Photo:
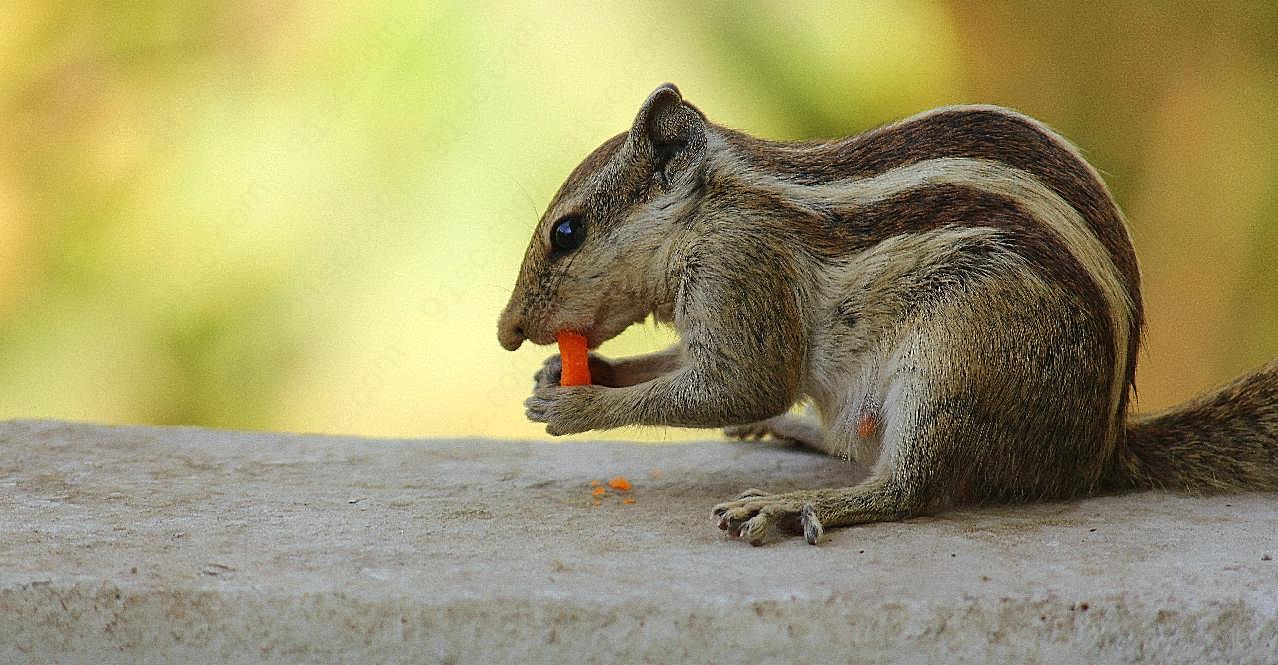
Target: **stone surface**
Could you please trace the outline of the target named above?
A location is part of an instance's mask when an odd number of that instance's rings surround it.
[[[848,484],[859,474],[846,463],[777,444],[712,442],[684,445],[365,439],[20,421],[0,424],[0,662],[117,663],[166,662],[998,662],[1278,662],[1278,494],[1195,498],[1151,492],[1049,505],[960,510],[929,518],[831,531],[817,548],[787,537],[756,548],[725,538],[708,517],[711,505],[748,487],[776,490]],[[610,489],[595,506],[589,482],[627,476],[634,488],[623,494]]]

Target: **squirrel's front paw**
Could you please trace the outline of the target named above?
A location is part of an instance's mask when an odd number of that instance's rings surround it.
[[[566,387],[553,385],[537,388],[532,396],[525,401],[526,415],[530,421],[546,423],[546,433],[556,436],[582,432],[599,427],[598,419],[597,398],[601,389],[592,385]]]
[[[562,373],[562,357],[557,354],[548,357],[544,362],[542,367],[534,374],[534,390],[554,386],[559,386]],[[596,385],[611,385],[612,367],[609,361],[591,351],[588,356],[588,361],[592,383]]]
[[[558,386],[561,380],[562,368],[562,358],[557,354],[549,357],[544,361],[543,366],[534,374],[534,390],[552,386]]]

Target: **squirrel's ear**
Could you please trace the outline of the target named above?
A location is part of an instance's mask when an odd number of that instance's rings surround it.
[[[634,148],[642,155],[646,157],[653,173],[667,186],[693,171],[695,166],[700,164],[704,156],[706,143],[704,118],[698,110],[684,102],[677,87],[670,83],[664,83],[651,93],[642,106],[629,133]]]

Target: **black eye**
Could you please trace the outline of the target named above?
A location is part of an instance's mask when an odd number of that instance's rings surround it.
[[[551,243],[556,252],[563,253],[569,252],[580,247],[585,238],[586,232],[584,224],[579,217],[570,216],[559,220],[552,229],[551,236]]]

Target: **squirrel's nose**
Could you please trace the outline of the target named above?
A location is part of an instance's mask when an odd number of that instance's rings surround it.
[[[513,351],[519,348],[526,336],[522,327],[522,322],[518,316],[512,314],[508,311],[503,313],[498,326],[498,340],[502,347],[508,350]]]

